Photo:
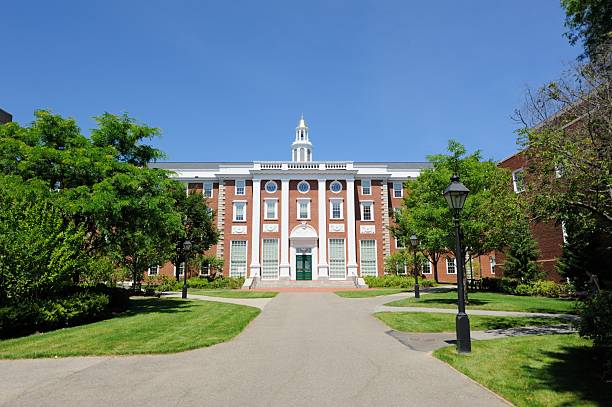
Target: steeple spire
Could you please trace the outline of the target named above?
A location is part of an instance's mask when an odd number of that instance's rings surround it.
[[[306,124],[303,113],[302,113],[299,120],[295,135],[295,140],[292,145],[292,161],[305,162],[312,161],[312,145],[309,139],[309,130]]]

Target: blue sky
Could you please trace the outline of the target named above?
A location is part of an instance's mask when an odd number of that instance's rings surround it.
[[[161,128],[164,136],[156,143],[174,161],[241,161],[290,159],[290,146],[299,115],[303,112],[309,125],[315,159],[369,161],[423,161],[427,155],[444,151],[449,137],[463,142],[469,150],[481,149],[486,158],[500,159],[516,151],[512,111],[521,105],[526,86],[536,86],[556,77],[581,51],[569,45],[563,36],[563,13],[558,0],[450,1],[265,1],[20,1],[6,2],[2,7],[0,81],[0,106],[21,123],[30,123],[34,109],[45,108],[76,119],[86,133],[95,125],[91,117],[106,112],[128,112],[141,121]]]

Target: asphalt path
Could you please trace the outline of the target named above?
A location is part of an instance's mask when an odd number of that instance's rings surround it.
[[[425,352],[411,350],[390,335],[387,327],[371,315],[375,309],[394,297],[362,299],[341,298],[332,293],[283,293],[266,304],[261,314],[234,340],[207,348],[169,355],[152,355],[121,357],[80,357],[76,358],[0,361],[0,405],[13,406],[318,406],[503,406],[508,404],[495,395]]]

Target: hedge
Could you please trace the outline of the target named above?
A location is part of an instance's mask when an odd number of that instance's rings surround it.
[[[78,287],[57,297],[24,302],[0,308],[0,338],[8,338],[22,336],[37,332],[41,332],[93,322],[110,317],[113,312],[119,312],[126,309],[129,301],[128,291],[119,288],[85,287]]]
[[[413,288],[415,284],[414,277],[410,276],[388,275],[382,276],[365,276],[364,279],[369,288]],[[437,285],[434,280],[419,279],[419,285],[422,287],[432,287]]]
[[[187,284],[189,288],[206,289],[237,289],[242,287],[245,279],[242,277],[237,278],[229,277],[230,278],[221,277],[210,280],[204,277],[195,277],[187,280]],[[183,280],[177,281],[176,279],[165,276],[158,276],[158,277],[146,279],[146,289],[152,289],[159,292],[176,291],[180,291],[184,285]]]
[[[560,284],[552,281],[544,280],[539,280],[528,282],[524,282],[520,280],[503,277],[504,278],[488,278],[486,277],[482,279],[482,289],[485,291],[496,292],[509,294],[527,296],[537,296],[552,297],[552,298],[569,295],[571,290],[569,284]]]

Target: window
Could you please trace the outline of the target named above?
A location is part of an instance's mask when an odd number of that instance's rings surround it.
[[[157,265],[153,265],[148,268],[148,275],[150,276],[154,276],[158,274],[159,270],[159,266]]]
[[[371,195],[371,180],[363,180],[361,181],[362,195]]]
[[[515,193],[519,193],[525,191],[524,169],[520,168],[512,172],[513,184]]]
[[[277,213],[278,201],[275,199],[267,199],[263,201],[265,202],[265,207],[264,218],[266,220],[272,220],[277,219]]]
[[[185,268],[185,263],[183,262],[181,262],[178,267],[178,274],[179,276],[183,276]],[[176,276],[177,271],[177,267],[175,264],[174,268],[174,272]]]
[[[393,197],[396,198],[401,198],[403,195],[403,186],[402,182],[393,182]]]
[[[262,244],[262,279],[278,279],[278,239],[263,239]]]
[[[310,184],[306,181],[302,181],[298,183],[297,188],[300,193],[304,194],[310,191]]]
[[[210,275],[210,271],[211,267],[210,264],[205,264],[201,266],[199,273],[200,276],[206,276]]]
[[[364,221],[372,221],[373,219],[373,202],[371,201],[365,201],[361,202],[361,220]]]
[[[206,198],[212,198],[213,196],[213,183],[212,181],[208,181],[203,183],[203,196]]]
[[[234,240],[230,242],[230,277],[246,277],[247,255],[247,240]]]
[[[405,248],[405,247],[402,242],[400,238],[399,240],[396,236],[395,241],[395,245],[397,249]]]
[[[245,195],[245,180],[236,180],[235,183],[235,195]]]
[[[447,274],[456,274],[456,262],[454,258],[447,257],[446,259],[447,269]]]
[[[271,193],[272,193],[276,192],[278,187],[275,181],[269,181],[265,184],[265,188],[266,192]]]
[[[297,202],[297,214],[298,214],[297,218],[300,219],[310,219],[310,200],[308,199],[298,199]]]
[[[422,274],[432,274],[431,265],[430,261],[428,259],[424,259],[422,263]]]
[[[246,214],[245,212],[246,202],[239,201],[235,201],[234,203],[233,201],[233,221],[239,222],[243,222],[246,221]]]
[[[376,241],[374,240],[361,240],[360,245],[360,266],[361,276],[377,276],[377,264]]]
[[[330,278],[342,278],[342,279],[346,277],[345,254],[345,248],[344,239],[329,239],[329,266]]]
[[[330,191],[334,193],[338,193],[342,191],[342,184],[338,181],[333,181],[330,185]]]
[[[330,218],[333,219],[338,220],[343,219],[343,201],[340,199],[334,199],[330,200]]]
[[[491,274],[495,274],[496,262],[496,258],[493,256],[492,255],[489,259],[490,265]]]

